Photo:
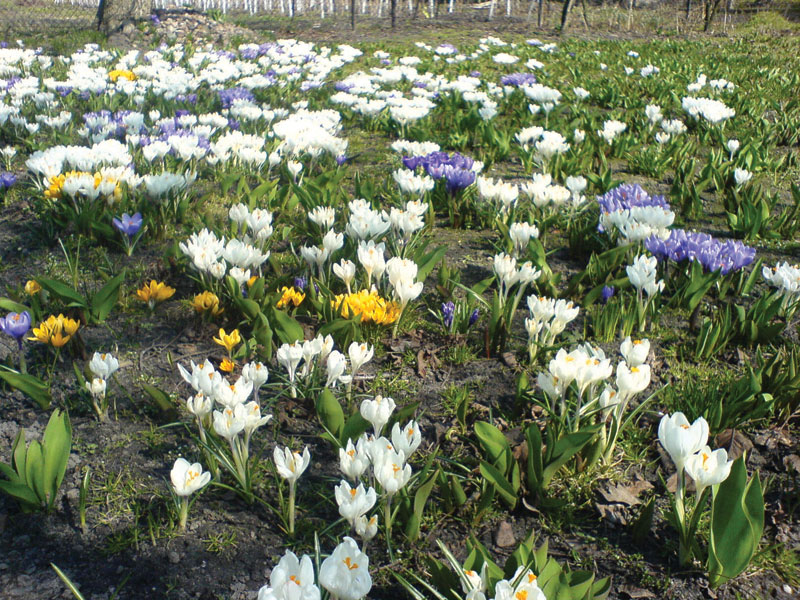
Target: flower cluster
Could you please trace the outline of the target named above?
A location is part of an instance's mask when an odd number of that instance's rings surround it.
[[[330,305],[345,318],[360,315],[361,323],[374,323],[380,325],[389,325],[395,322],[400,316],[401,308],[397,303],[388,301],[380,296],[376,289],[370,291],[364,290],[354,293],[336,295]]]
[[[653,236],[664,238],[669,235],[669,229],[676,216],[663,196],[650,196],[639,184],[623,184],[596,198],[601,211],[598,227],[598,231],[615,234],[620,245],[641,241]]]
[[[708,234],[695,232],[688,232],[682,229],[673,229],[665,239],[654,235],[645,240],[645,247],[656,257],[663,260],[669,259],[675,262],[681,262],[686,260],[699,262],[705,271],[710,272],[720,270],[723,275],[737,271],[750,264],[755,260],[756,250],[739,241],[731,240],[720,241]]]
[[[79,325],[78,321],[64,316],[62,313],[57,316],[51,315],[37,327],[32,328],[33,336],[27,339],[51,345],[56,348],[60,348],[69,342],[73,335],[77,332]]]
[[[404,166],[412,171],[421,168],[431,177],[437,181],[441,179],[445,181],[447,191],[452,194],[467,187],[475,182],[477,172],[481,170],[483,165],[466,156],[456,152],[451,155],[446,152],[434,152],[424,156],[404,156],[402,160]]]

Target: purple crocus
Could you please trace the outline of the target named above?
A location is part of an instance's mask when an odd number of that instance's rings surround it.
[[[17,179],[16,175],[9,172],[0,172],[0,190],[8,189],[16,183]]]
[[[653,235],[645,241],[645,247],[660,260],[669,260],[679,263],[686,260],[699,262],[705,272],[713,272],[719,270],[724,275],[737,271],[750,264],[755,260],[756,250],[739,241],[727,240],[723,242],[714,238],[708,234],[696,232],[688,232],[682,229],[675,229],[670,231],[669,235],[665,240]]]
[[[29,311],[24,311],[20,313],[10,313],[4,318],[0,318],[0,330],[16,339],[19,349],[22,350],[22,341],[24,337],[30,329],[31,325],[31,317]]]
[[[503,75],[500,79],[501,85],[508,86],[519,87],[525,85],[531,85],[537,82],[535,75],[531,73],[514,73]]]
[[[603,286],[601,293],[603,303],[606,303],[610,298],[614,296],[615,292],[615,288],[612,286]]]
[[[446,329],[450,329],[452,325],[454,318],[455,306],[452,301],[447,301],[449,302],[442,303],[441,307],[442,317],[443,324]]]
[[[446,189],[449,194],[453,195],[459,191],[464,189],[475,182],[476,176],[473,171],[457,167],[446,165],[442,174],[446,181]]]
[[[338,156],[335,159],[337,165],[340,166],[344,165],[348,160],[348,157],[343,154]]]
[[[475,324],[478,320],[479,316],[479,309],[475,308],[471,314],[468,322],[468,326],[470,326],[470,327]]]
[[[294,278],[293,285],[296,288],[302,291],[304,291],[308,283],[307,278],[303,276],[299,276]]]
[[[113,226],[121,233],[126,235],[131,238],[138,233],[141,228],[143,220],[141,214],[137,212],[132,216],[125,213],[118,219],[113,217],[112,222]]]

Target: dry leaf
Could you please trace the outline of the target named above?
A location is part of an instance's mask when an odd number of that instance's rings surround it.
[[[624,585],[619,588],[619,592],[623,594],[632,599],[653,598],[657,596],[648,590],[640,588],[630,585]]]
[[[729,460],[736,460],[746,452],[752,451],[753,443],[744,434],[737,430],[730,429],[726,429],[715,437],[715,441],[716,447],[726,449]]]
[[[519,365],[513,352],[505,352],[501,355],[501,359],[504,364],[510,368],[515,368]]]
[[[627,518],[624,513],[624,507],[620,504],[607,504],[595,503],[595,505],[602,518],[606,519],[609,523],[625,526],[628,522]]]
[[[800,455],[792,454],[787,456],[783,459],[783,463],[789,472],[793,469],[796,473],[800,473]]]

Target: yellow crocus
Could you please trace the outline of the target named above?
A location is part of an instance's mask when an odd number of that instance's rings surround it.
[[[108,73],[109,78],[113,82],[117,82],[117,80],[121,78],[130,81],[136,80],[136,75],[132,71],[128,70],[114,69]]]
[[[24,290],[28,295],[33,296],[39,293],[42,289],[40,284],[34,280],[28,280],[25,285]]]
[[[155,306],[155,304],[161,302],[170,298],[174,295],[176,290],[162,282],[158,282],[152,280],[137,291],[137,296],[139,300],[146,302],[151,311]]]
[[[293,287],[290,288],[285,286],[281,288],[282,295],[275,306],[280,309],[284,308],[291,304],[295,307],[297,307],[302,303],[305,298],[305,294],[297,290]]]
[[[227,373],[231,373],[235,368],[236,364],[232,360],[226,357],[220,362],[220,370]]]
[[[218,296],[212,292],[208,291],[204,291],[194,297],[191,304],[195,311],[199,313],[206,312],[213,316],[217,316],[225,310],[220,305],[220,301]]]
[[[51,345],[57,348],[63,347],[77,331],[79,327],[78,321],[64,316],[62,313],[57,316],[51,315],[37,327],[33,328],[33,336],[27,339]]]
[[[233,348],[242,342],[239,330],[235,329],[228,335],[223,328],[220,328],[218,333],[219,337],[213,338],[213,341],[219,345],[223,346],[227,351],[230,357]]]

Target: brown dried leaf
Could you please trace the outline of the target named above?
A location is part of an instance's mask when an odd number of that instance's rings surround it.
[[[594,505],[602,517],[613,524],[625,526],[629,522],[624,512],[624,507],[620,504],[602,504],[598,502]]]
[[[800,456],[794,454],[790,454],[783,459],[783,463],[787,470],[791,472],[792,468],[796,473],[800,474]]]
[[[726,429],[715,437],[715,441],[716,447],[726,449],[729,459],[736,460],[745,453],[753,449],[753,444],[750,439],[738,430]]]
[[[515,368],[519,365],[513,352],[505,352],[501,355],[501,359],[504,364],[510,368]]]
[[[630,585],[624,585],[619,588],[619,592],[634,600],[638,599],[647,598],[654,598],[657,596],[648,590],[640,588]]]
[[[618,484],[614,485],[607,485],[599,488],[598,491],[605,501],[611,504],[623,504],[629,506],[634,506],[640,504],[640,502],[635,493],[628,487],[623,484]]]

